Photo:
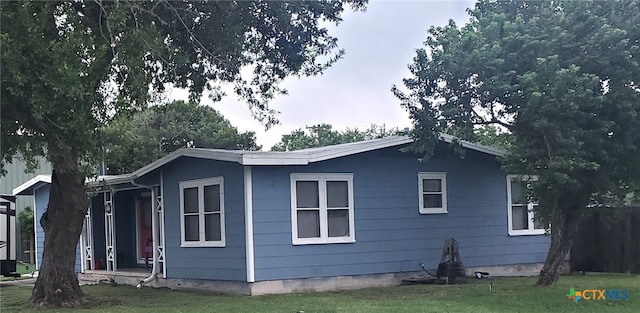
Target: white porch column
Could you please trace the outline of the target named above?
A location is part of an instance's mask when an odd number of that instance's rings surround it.
[[[113,196],[113,192],[105,192],[104,195],[105,223],[105,230],[106,252],[106,267],[107,271],[116,271],[116,254],[115,213],[115,209]]]
[[[81,246],[81,272],[83,273],[87,270],[93,270],[94,268],[93,255],[92,251],[93,239],[92,222],[91,213],[92,208],[91,205],[88,209],[83,222],[83,229],[80,240]]]
[[[166,278],[166,268],[164,250],[164,216],[163,209],[162,186],[158,187],[155,187],[156,192],[155,193],[153,214],[156,214],[158,223],[158,230],[156,233],[158,237],[153,239],[158,241],[157,251],[158,259],[158,263],[162,263],[162,269],[163,277]]]

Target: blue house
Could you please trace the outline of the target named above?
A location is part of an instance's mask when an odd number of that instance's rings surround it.
[[[397,284],[402,279],[415,274],[424,266],[431,270],[438,266],[445,240],[452,237],[458,241],[460,255],[467,271],[483,270],[495,275],[529,275],[537,273],[545,259],[550,241],[542,228],[533,221],[533,203],[522,202],[521,179],[502,171],[497,158],[505,154],[500,149],[459,141],[465,151],[463,158],[450,147],[454,137],[443,134],[432,158],[421,161],[417,155],[401,150],[412,142],[408,137],[395,137],[287,152],[238,151],[192,148],[179,150],[129,174],[103,177],[88,183],[93,195],[80,242],[78,261],[79,279],[86,280],[108,277],[124,283],[179,288],[200,288],[229,293],[258,294],[346,289]],[[15,189],[14,194],[35,194],[37,217],[46,209],[47,181],[35,179]],[[41,255],[42,231],[38,226],[38,251]]]

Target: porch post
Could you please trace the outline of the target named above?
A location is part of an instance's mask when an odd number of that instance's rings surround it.
[[[81,246],[81,272],[83,273],[87,270],[93,270],[94,265],[93,258],[92,248],[93,242],[92,221],[91,214],[92,207],[89,205],[83,224],[83,229],[80,240]]]
[[[114,219],[115,221],[115,209],[112,192],[106,191],[108,192],[104,192],[105,225],[106,256],[106,271],[116,271],[116,253],[115,226]]]
[[[164,244],[164,221],[163,206],[162,191],[162,187],[156,187],[157,190],[155,194],[153,214],[156,216],[157,224],[153,224],[153,227],[157,227],[157,231],[154,234],[154,242],[158,242],[157,249],[157,256],[158,266],[161,262],[163,266],[162,269],[163,277],[166,277],[165,270]]]
[[[157,272],[159,264],[159,258],[160,244],[158,238],[159,238],[158,233],[159,235],[158,224],[158,203],[157,201],[159,188],[155,187],[151,188],[152,208],[152,235],[153,259],[152,276],[154,280]]]

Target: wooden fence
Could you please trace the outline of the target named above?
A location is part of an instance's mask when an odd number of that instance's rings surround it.
[[[630,273],[640,273],[640,207],[626,208],[600,210],[585,220],[580,226],[575,240],[571,250],[571,270],[576,271],[584,271]]]

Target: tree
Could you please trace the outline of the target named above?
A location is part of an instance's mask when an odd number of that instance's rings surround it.
[[[499,127],[491,125],[481,125],[481,126],[474,128],[474,134],[478,144],[500,148],[508,150],[512,143],[513,137],[511,133]]]
[[[298,129],[293,131],[289,134],[283,135],[281,141],[271,148],[272,151],[290,151],[338,144],[368,140],[390,136],[401,133],[396,129],[387,130],[384,126],[371,125],[371,127],[363,131],[358,130],[357,128],[348,128],[342,132],[332,129],[332,125],[328,124],[319,124],[304,129]]]
[[[640,147],[640,61],[640,3],[635,1],[497,1],[481,0],[470,12],[471,20],[459,29],[451,20],[446,27],[431,28],[424,48],[418,50],[410,69],[412,76],[403,80],[407,93],[394,85],[392,90],[408,111],[414,123],[415,148],[430,154],[438,131],[452,127],[463,139],[476,141],[475,127],[479,125],[499,125],[507,129],[513,137],[503,164],[510,173],[530,174],[539,179],[529,182],[532,187],[531,197],[539,202],[534,215],[547,226],[550,222],[551,243],[548,255],[538,280],[538,285],[549,285],[558,280],[558,271],[570,248],[578,222],[593,207],[612,196],[624,197],[640,176],[636,160]]]
[[[18,220],[20,227],[21,237],[23,241],[26,237],[29,243],[29,247],[30,263],[33,263],[34,259],[34,248],[35,242],[34,219],[34,212],[31,207],[27,206],[21,211],[18,216]]]
[[[105,142],[103,126],[114,117],[136,111],[148,105],[169,84],[190,90],[190,99],[197,102],[205,90],[216,100],[223,95],[218,87],[224,82],[233,84],[235,93],[248,104],[254,115],[268,126],[276,121],[267,101],[284,92],[278,85],[285,77],[317,75],[339,59],[343,51],[335,51],[338,40],[330,35],[322,22],[339,23],[344,8],[363,9],[367,0],[275,1],[94,1],[4,1],[0,2],[2,95],[1,138],[2,164],[18,153],[28,158],[45,155],[53,168],[49,206],[40,221],[46,236],[40,273],[31,298],[34,304],[54,306],[74,306],[82,302],[83,295],[74,272],[75,251],[89,201],[85,187],[85,178],[99,162]],[[240,72],[244,67],[252,71],[250,80]]]
[[[174,101],[164,105],[154,106],[135,113],[131,117],[123,116],[111,122],[105,131],[106,145],[106,158],[108,174],[121,174],[133,171],[155,160],[180,148],[189,147],[246,150],[257,150],[261,148],[256,145],[254,132],[239,133],[237,129],[213,108],[183,101]]]

